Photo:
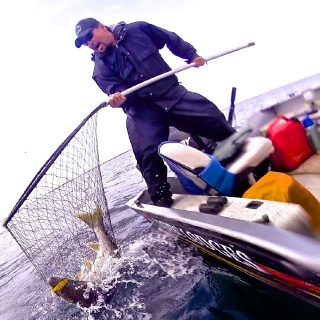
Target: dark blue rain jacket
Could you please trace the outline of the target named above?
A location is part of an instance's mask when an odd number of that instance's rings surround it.
[[[105,53],[94,53],[95,66],[93,74],[93,78],[103,92],[109,95],[116,92],[121,92],[137,84],[156,76],[171,70],[169,66],[162,57],[158,51],[166,45],[173,54],[184,59],[189,63],[191,62],[198,56],[194,47],[174,33],[145,22],[136,22],[128,24],[122,22],[109,29],[114,33],[117,42],[116,46],[110,47]],[[155,102],[167,111],[187,92],[183,86],[179,86],[177,77],[173,75],[158,81],[141,89],[134,93],[127,96],[127,100],[123,107],[125,111],[133,105],[138,104],[140,99],[150,99]]]

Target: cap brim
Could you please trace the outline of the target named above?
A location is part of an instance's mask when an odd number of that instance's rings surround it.
[[[78,48],[80,48],[84,42],[83,43],[83,38],[77,38],[75,41],[75,46]]]
[[[92,28],[88,28],[90,29],[85,30],[82,32],[80,32],[76,40],[75,41],[75,45],[78,49],[79,48],[87,41],[86,39],[88,35],[92,30]]]

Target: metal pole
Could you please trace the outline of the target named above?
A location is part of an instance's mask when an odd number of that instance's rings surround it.
[[[189,64],[185,65],[176,69],[172,70],[147,80],[132,87],[123,91],[122,94],[125,96],[148,85],[165,78],[185,70],[196,66],[195,62]],[[209,57],[204,60],[209,61],[210,61],[229,54],[237,51],[256,45],[254,44],[256,43],[252,42],[245,45],[237,47],[233,49],[225,51],[215,55]],[[109,99],[106,99],[104,103],[106,107],[109,103]]]

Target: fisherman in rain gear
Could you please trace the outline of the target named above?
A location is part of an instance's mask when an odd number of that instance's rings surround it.
[[[93,58],[95,63],[93,78],[103,92],[110,96],[109,105],[113,107],[121,107],[127,115],[127,130],[137,163],[147,184],[150,197],[155,205],[169,207],[173,202],[170,186],[167,181],[167,168],[158,153],[158,146],[169,138],[169,126],[175,126],[179,131],[187,132],[194,136],[202,136],[218,142],[225,139],[234,133],[235,129],[227,122],[222,112],[217,108],[215,104],[199,94],[189,91],[178,82],[178,78],[173,75],[149,85],[125,97],[121,92],[139,83],[171,70],[158,51],[166,45],[173,54],[197,66],[202,66],[206,63],[205,59],[198,55],[194,47],[174,33],[145,22],[136,22],[128,24],[124,22],[108,27],[93,18],[80,20],[76,26],[77,37],[75,41],[76,47],[86,46],[94,51]]]

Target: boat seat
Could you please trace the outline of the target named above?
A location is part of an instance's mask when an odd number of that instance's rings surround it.
[[[248,138],[243,147],[241,153],[236,156],[233,160],[224,166],[213,156],[202,152],[189,146],[170,141],[162,143],[159,147],[159,154],[177,176],[186,191],[192,194],[200,194],[215,195],[219,194],[227,196],[232,196],[240,183],[248,178],[251,185],[255,182],[251,173],[253,169],[269,156],[274,150],[271,140],[261,137],[252,137]]]

